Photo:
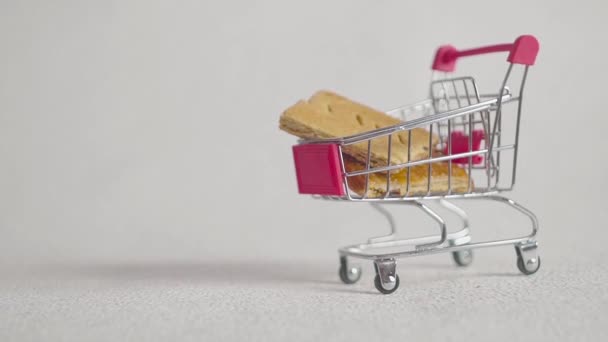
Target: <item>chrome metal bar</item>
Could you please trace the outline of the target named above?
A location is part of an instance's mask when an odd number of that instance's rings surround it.
[[[523,97],[523,94],[528,72],[530,66],[525,66],[520,87],[517,114],[515,133],[514,151],[512,177],[511,188],[513,188],[515,184],[516,179],[517,161],[518,155],[519,137],[521,117]]]
[[[367,171],[369,171],[371,166],[370,164],[371,158],[371,140],[368,140],[367,149],[366,168]],[[365,184],[365,192],[363,193],[363,197],[367,197],[367,196],[369,189],[369,178],[370,172],[366,173]]]
[[[491,138],[491,144],[489,148],[489,154],[492,154],[494,146],[500,146],[500,135],[496,136],[497,128],[499,133],[501,130],[502,102],[502,96],[497,99],[496,118],[494,123],[493,134]],[[509,63],[509,66],[506,73],[499,91],[502,93],[505,88],[513,67],[513,63]],[[495,181],[495,185],[498,186],[499,176],[500,154],[498,150],[496,160],[496,169],[495,174],[496,176]],[[495,145],[494,140],[497,140]]]
[[[452,109],[450,103],[448,91],[446,90],[445,83],[445,79],[438,83],[441,85],[441,91],[442,97],[445,102],[446,106],[446,111],[450,111]],[[446,142],[443,141],[443,135],[441,129],[441,127],[438,127],[438,133],[437,131],[440,141],[442,145]],[[435,111],[440,113],[440,109],[436,108]]]
[[[496,123],[498,127],[498,132],[495,138],[496,138],[496,145],[497,147],[501,146],[502,136],[502,105],[501,108],[500,115],[497,115],[497,119],[496,117],[497,122]],[[500,155],[500,151],[496,151],[495,168],[495,186],[498,186],[499,182],[500,170],[500,166],[501,160]]]
[[[407,176],[406,191],[406,195],[404,196],[409,196],[410,191],[411,167],[407,167]],[[407,159],[408,163],[411,162],[411,130],[409,130],[408,133],[408,144]]]
[[[437,240],[438,236],[428,236],[420,238],[412,239],[395,240],[376,244],[363,244],[347,246],[339,250],[341,255],[346,255],[358,257],[366,259],[391,258],[433,254],[445,252],[451,252],[504,245],[524,243],[533,243],[538,231],[538,221],[533,213],[526,208],[512,200],[501,196],[489,196],[478,197],[481,199],[487,199],[503,203],[525,215],[531,220],[531,233],[522,237],[499,240],[492,240],[475,243],[466,243],[458,245],[450,245],[442,243],[438,244],[429,241]],[[413,249],[395,252],[381,253],[372,251],[384,248],[401,246],[408,245],[416,246]],[[437,219],[430,214],[433,219]]]
[[[532,229],[530,234],[525,237],[531,239],[537,235],[539,228],[538,220],[533,212],[521,205],[516,202],[515,201],[505,197],[496,195],[487,195],[486,198],[506,204],[510,206],[525,215],[530,219],[532,225]]]
[[[472,105],[471,97],[468,88],[468,83],[464,80],[463,79],[463,83],[465,94],[466,100],[467,98],[468,105]],[[477,96],[477,104],[479,101],[478,94],[476,94]]]
[[[487,140],[490,134],[490,125],[491,127],[490,118],[490,110],[480,110],[479,112],[483,127],[484,131],[485,140],[486,148],[490,148],[489,147],[491,143]],[[473,81],[471,81],[477,103],[481,102],[481,98],[485,98],[490,97],[496,98],[501,97],[504,93],[501,88],[501,92],[497,94],[480,94],[479,90],[476,83]],[[484,168],[493,167],[494,163],[493,156],[492,154],[487,154],[484,159]],[[485,113],[485,118],[483,117]],[[489,189],[489,182],[488,187]],[[507,93],[510,94],[510,92]]]
[[[472,103],[468,89],[468,88],[466,80],[463,80],[463,85],[466,99],[469,106],[472,104]],[[472,113],[473,115],[473,117],[470,116],[472,115],[469,115],[469,128],[470,128],[470,124],[472,119],[473,119],[474,122],[474,114],[476,113]],[[469,135],[471,131],[470,129],[469,129]],[[475,122],[472,123],[475,124]]]
[[[353,199],[350,192],[350,188],[348,184],[348,178],[347,173],[345,167],[342,150],[342,146],[338,145],[338,149],[339,153],[340,163],[342,174],[344,187],[344,191],[348,199],[351,200]]]
[[[476,124],[483,124],[484,122],[484,120],[473,120],[473,123]],[[447,121],[445,122],[438,122],[437,124],[443,127],[446,127],[447,125]],[[453,123],[451,124],[455,127],[459,127],[464,125],[461,123]],[[465,123],[465,125],[468,125],[468,123]]]
[[[351,198],[336,196],[315,195],[311,196],[314,198],[341,201],[371,202],[394,203],[401,203],[425,200],[432,200],[444,198],[445,199],[461,199],[476,198],[500,193],[496,190],[487,192],[484,187],[483,191],[477,191],[474,189],[471,193],[454,194],[450,195],[442,194],[436,194],[429,196],[413,196],[407,197],[403,196],[384,198],[380,197],[378,198],[366,198],[364,199],[360,197],[356,198]]]
[[[486,124],[484,124],[485,142],[485,146],[488,151],[492,143],[492,139],[490,131],[491,123],[491,114],[489,110],[484,112],[486,119]],[[484,164],[486,171],[488,179],[488,190],[489,188],[489,182],[490,168],[494,166],[493,158],[493,154],[487,153],[484,159]]]
[[[433,136],[433,125],[431,125],[429,131],[429,142],[428,146],[429,156],[428,160],[432,159],[432,154],[433,148],[432,144]],[[428,166],[427,188],[427,193],[429,196],[431,192],[431,188],[432,168],[432,163],[429,163]]]
[[[456,83],[454,79],[451,80],[452,87],[454,90],[454,94],[457,104],[457,106],[458,108],[462,108],[462,104],[461,102],[460,95],[459,95]],[[465,116],[461,116],[460,119],[463,126],[465,126]]]
[[[428,236],[414,238],[404,239],[397,239],[377,242],[367,243],[356,245],[358,249],[362,250],[375,249],[381,249],[398,247],[405,246],[411,246],[413,251],[417,245],[422,245],[432,243],[438,240],[438,235],[432,235]]]
[[[397,164],[391,166],[381,167],[377,167],[373,168],[368,171],[364,170],[354,171],[346,173],[348,177],[364,174],[367,172],[375,173],[376,172],[385,172],[391,170],[391,171],[407,167],[433,163],[438,162],[446,161],[452,159],[460,158],[464,158],[473,155],[480,155],[489,151],[486,149],[481,149],[476,151],[454,154],[450,156],[443,156],[420,160],[412,161],[407,163]],[[494,150],[503,150],[512,149],[514,145],[506,145]]]
[[[483,98],[484,99],[495,98],[499,96],[499,94],[479,94],[479,99]],[[456,98],[456,96],[449,96],[447,97],[451,100],[455,100]],[[462,100],[466,97],[464,96],[460,96],[461,100]],[[393,109],[392,111],[394,111]]]
[[[345,247],[340,250],[340,255],[344,255],[372,260],[380,258],[391,258],[406,257],[445,253],[482,248],[493,247],[505,245],[513,245],[515,244],[530,241],[526,238],[513,238],[515,239],[493,240],[475,243],[468,243],[460,245],[449,246],[449,245],[431,248],[419,249],[389,253],[365,253],[365,249],[361,249],[359,245]]]
[[[467,192],[471,192],[472,180],[472,172],[471,174],[472,166],[472,160],[473,156],[471,154],[468,158],[468,181]],[[469,117],[469,126],[468,147],[468,151],[473,151],[472,141],[473,135],[473,125],[471,119],[471,117]],[[473,115],[473,113],[472,112],[469,116]]]
[[[471,112],[495,108],[498,99],[492,99],[474,105],[439,113],[434,114],[397,125],[381,128],[361,134],[337,138],[318,138],[301,141],[301,144],[308,144],[333,143],[345,145],[355,144],[368,139],[388,135],[400,131],[404,131],[416,128],[426,127],[432,123],[457,117],[461,115],[465,115]],[[511,95],[504,95],[502,103],[511,102]]]
[[[466,239],[466,243],[470,241],[470,235],[469,220],[467,215],[465,211],[451,202],[444,199],[439,199],[438,201],[441,206],[455,214],[459,217],[462,222],[462,228],[456,232],[450,233],[448,235],[448,239],[452,244],[461,242]]]
[[[382,236],[374,237],[368,239],[368,243],[371,244],[376,243],[393,240],[396,235],[396,224],[393,216],[388,210],[383,207],[377,202],[370,202],[371,206],[379,212],[388,220],[390,228],[390,233],[386,235]]]
[[[308,143],[326,143],[330,142],[341,143],[344,145],[354,144],[366,139],[383,136],[399,131],[403,131],[418,128],[423,128],[433,123],[454,118],[474,112],[484,110],[495,110],[497,101],[497,99],[494,99],[458,109],[451,110],[446,112],[437,113],[429,116],[417,119],[401,124],[378,129],[367,133],[336,139],[318,139],[306,141]],[[505,96],[502,103],[507,103],[507,96]]]
[[[440,237],[438,241],[416,245],[416,250],[421,250],[431,248],[438,246],[442,244],[446,241],[447,235],[447,228],[444,220],[434,211],[430,208],[419,201],[411,202],[416,205],[421,209],[429,216],[439,224],[440,228]]]
[[[451,122],[452,121],[448,120],[448,126],[447,124],[448,132],[447,146],[448,152],[448,156],[452,156],[452,141],[451,137],[452,131],[451,126]],[[449,159],[448,162],[448,194],[451,194],[452,190],[452,184],[451,180],[452,176],[452,159]],[[470,171],[469,174],[470,176]]]
[[[391,167],[391,162],[392,142],[392,135],[388,135],[388,149],[387,166]],[[386,191],[384,196],[385,198],[389,196],[390,194],[390,174],[391,170],[387,170],[386,179]]]
[[[446,77],[440,80],[436,80],[432,82],[431,83],[431,84],[445,82],[446,80],[449,81],[454,81],[469,80],[473,80],[473,77],[471,76],[458,76],[456,77],[450,77],[449,79]],[[447,76],[447,74],[445,75]]]
[[[414,111],[422,109],[431,107],[431,100],[427,99],[420,101],[410,104],[391,109],[387,111],[386,110],[386,114],[394,116],[395,113],[402,113],[409,110],[410,111]]]

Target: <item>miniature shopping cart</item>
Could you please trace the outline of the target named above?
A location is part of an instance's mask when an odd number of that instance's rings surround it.
[[[447,252],[451,253],[457,265],[466,266],[472,262],[472,249],[513,244],[515,248],[518,268],[525,275],[534,274],[541,266],[535,238],[538,228],[537,218],[530,210],[499,194],[513,189],[516,178],[520,123],[524,88],[529,67],[534,64],[539,48],[537,39],[529,34],[517,38],[514,43],[489,46],[461,51],[448,44],[437,49],[432,67],[434,75],[430,85],[430,98],[412,105],[402,107],[386,112],[403,120],[399,125],[381,128],[356,135],[331,139],[302,140],[292,148],[299,192],[321,199],[369,202],[388,219],[391,230],[387,236],[371,238],[365,243],[345,247],[339,250],[340,260],[339,276],[346,285],[360,280],[361,268],[350,263],[350,257],[373,260],[376,273],[374,284],[381,293],[390,294],[399,287],[399,278],[396,272],[396,258]],[[451,199],[474,199],[500,202],[528,217],[531,222],[531,233],[523,237],[471,243],[468,220],[465,211],[452,203]],[[508,51],[506,74],[496,94],[480,94],[474,77],[449,77],[460,57]],[[439,225],[439,234],[412,239],[397,239],[395,220],[384,206],[393,203],[407,204],[420,208]],[[430,149],[427,157],[402,163],[390,163],[393,137],[406,133],[411,138],[412,130],[426,129],[431,136],[438,136],[438,142]],[[427,192],[394,191],[390,187],[390,174],[407,170],[408,188],[410,169],[423,164],[428,171]],[[367,144],[367,161],[364,168],[353,171],[345,168],[346,149],[353,144]],[[376,165],[370,162],[371,146],[381,139],[388,141],[388,164]],[[457,232],[448,233],[446,221],[430,206],[431,202],[446,209],[461,219],[462,226]],[[440,191],[434,188],[432,168],[437,163],[449,164],[447,188]],[[385,193],[381,196],[370,196],[367,190],[369,179],[374,174],[387,178]],[[457,167],[467,170],[469,183],[465,191],[453,191],[452,169]],[[355,177],[365,177],[366,191],[357,193],[348,184]],[[407,140],[408,157],[412,147],[412,139]]]

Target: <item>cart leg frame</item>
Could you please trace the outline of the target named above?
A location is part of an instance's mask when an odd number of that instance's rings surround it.
[[[390,228],[390,234],[382,236],[371,238],[365,243],[347,246],[339,249],[340,261],[340,276],[345,283],[351,284],[360,279],[362,269],[358,266],[351,266],[349,262],[350,258],[373,260],[376,272],[375,285],[380,292],[386,294],[394,292],[399,285],[399,280],[396,270],[396,258],[445,253],[452,253],[454,259],[459,266],[466,266],[472,262],[472,249],[511,245],[515,248],[517,259],[517,266],[522,273],[528,275],[535,273],[540,268],[540,258],[538,254],[538,243],[535,239],[539,228],[538,220],[533,212],[511,199],[498,195],[492,194],[473,198],[502,203],[528,217],[531,223],[531,230],[529,234],[521,237],[498,240],[491,240],[480,242],[471,243],[469,222],[467,214],[463,209],[444,199],[439,199],[438,203],[458,217],[462,224],[460,230],[448,234],[446,223],[438,213],[420,201],[387,202],[393,204],[400,203],[414,206],[419,208],[439,225],[439,234],[410,239],[396,239],[397,226],[394,218],[390,212],[377,203],[371,202],[374,208],[387,218]],[[410,249],[383,253],[376,251],[385,248],[395,248],[409,246]],[[347,275],[346,282],[343,275]]]

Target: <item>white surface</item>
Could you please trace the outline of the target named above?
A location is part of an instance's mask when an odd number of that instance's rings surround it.
[[[552,1],[493,3],[488,1],[410,2],[396,1],[203,2],[195,1],[0,1],[0,316],[0,340],[295,340],[394,339],[511,340],[604,340],[607,313],[605,231],[608,163],[601,156],[605,148],[605,59],[606,5],[601,1],[580,1],[559,5]],[[287,106],[321,88],[331,89],[378,108],[389,109],[426,96],[431,56],[438,45],[448,43],[463,47],[510,41],[523,32],[537,35],[542,45],[537,65],[531,70],[524,108],[517,189],[510,195],[534,211],[541,221],[541,273],[529,278],[516,276],[512,248],[480,251],[471,269],[454,269],[447,255],[403,261],[399,266],[403,287],[391,297],[374,293],[369,263],[363,281],[351,288],[337,283],[335,248],[383,232],[386,223],[366,205],[318,202],[296,194],[290,149],[295,139],[278,130],[278,116]],[[525,231],[525,223],[496,208],[471,202],[474,238],[520,235]],[[503,55],[467,63],[485,91],[495,91],[504,69]],[[399,221],[409,236],[429,231],[427,218],[414,211],[399,210]],[[253,194],[236,200],[238,194]]]
[[[334,259],[314,264],[299,263],[277,264],[246,261],[235,263],[213,260],[185,263],[165,263],[161,262],[38,266],[29,274],[9,278],[5,272],[0,287],[0,321],[5,326],[0,331],[0,340],[114,341],[119,340],[165,341],[169,340],[216,341],[282,341],[286,340],[309,341],[367,341],[405,339],[411,340],[488,341],[554,341],[559,340],[602,341],[606,339],[608,292],[607,267],[594,260],[570,258],[561,252],[553,253],[547,247],[543,251],[543,266],[537,275],[527,277],[520,275],[514,265],[514,254],[510,247],[497,252],[479,251],[474,265],[467,269],[457,269],[448,258],[409,259],[399,264],[401,288],[391,296],[379,295],[372,284],[372,269],[367,263],[362,281],[349,287],[338,282]],[[596,253],[595,257],[606,259],[606,253]]]

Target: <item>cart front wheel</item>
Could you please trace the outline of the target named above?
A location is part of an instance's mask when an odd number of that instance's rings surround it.
[[[539,255],[534,258],[528,258],[525,262],[523,256],[518,256],[517,261],[517,266],[521,273],[525,275],[530,275],[536,273],[539,269],[541,264],[541,260]]]
[[[398,275],[395,275],[394,281],[392,284],[388,285],[383,285],[380,279],[380,275],[376,275],[374,281],[375,286],[377,290],[383,294],[390,294],[394,292],[398,289],[400,283]]]
[[[460,251],[456,251],[452,253],[453,258],[456,264],[461,267],[468,266],[472,263],[473,259],[473,254],[472,250],[462,250]]]

